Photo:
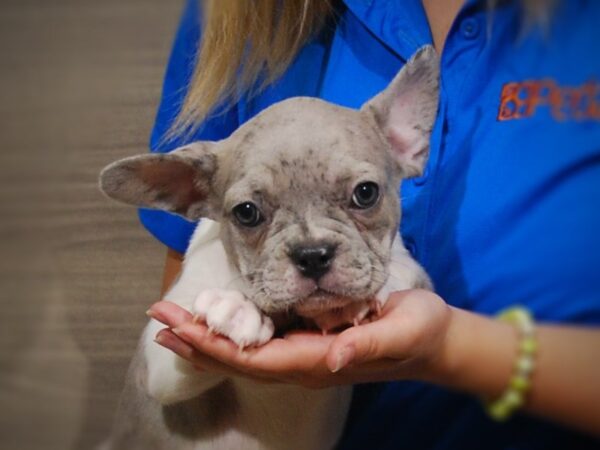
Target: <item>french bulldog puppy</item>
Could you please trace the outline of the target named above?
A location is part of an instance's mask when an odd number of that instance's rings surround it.
[[[276,331],[272,317],[286,317],[323,330],[334,330],[374,318],[391,291],[431,286],[426,274],[405,249],[398,233],[400,220],[399,181],[421,174],[428,155],[430,134],[438,108],[438,59],[432,47],[424,47],[409,61],[385,90],[355,111],[313,98],[290,98],[268,108],[220,142],[197,142],[167,154],[147,154],[119,160],[103,170],[100,187],[108,196],[128,204],[174,212],[192,221],[201,220],[186,254],[181,275],[165,298],[192,312],[216,332],[229,338],[242,348],[267,343]],[[152,319],[144,332],[130,371],[113,430],[105,449],[307,449],[332,449],[340,436],[351,397],[350,387],[313,390],[295,386],[260,384],[251,380],[198,372],[189,364],[153,341],[162,325]]]

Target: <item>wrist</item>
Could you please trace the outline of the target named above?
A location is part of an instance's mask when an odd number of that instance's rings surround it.
[[[481,397],[494,398],[502,392],[511,376],[518,339],[517,333],[511,325],[480,315],[471,313],[454,307],[450,307],[448,326],[440,347],[439,352],[432,365],[428,381],[451,388],[471,393]]]
[[[441,385],[447,385],[449,380],[456,378],[460,372],[462,356],[457,353],[456,349],[462,347],[459,343],[463,338],[461,334],[462,323],[464,319],[460,317],[462,311],[448,305],[448,319],[447,326],[438,347],[437,352],[433,357],[430,362],[426,376],[426,381]]]

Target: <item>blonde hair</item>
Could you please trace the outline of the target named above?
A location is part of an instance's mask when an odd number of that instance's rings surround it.
[[[194,130],[207,116],[215,106],[224,102],[235,103],[241,96],[259,92],[283,74],[299,51],[309,39],[317,34],[334,11],[330,0],[203,0],[203,11],[202,37],[199,47],[195,70],[180,112],[169,134],[173,137]]]
[[[202,0],[203,12],[202,37],[199,47],[194,73],[181,109],[166,137],[170,139],[182,135],[191,134],[212,111],[216,105],[225,104],[233,105],[243,95],[251,96],[259,92],[283,74],[302,47],[323,28],[324,24],[335,14],[334,0]],[[554,0],[521,0],[526,21],[545,22],[548,18]],[[488,0],[488,5],[491,10],[499,0]]]

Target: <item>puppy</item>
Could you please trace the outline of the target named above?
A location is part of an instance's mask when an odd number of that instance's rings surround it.
[[[430,133],[436,116],[438,101],[438,60],[432,47],[424,47],[410,60],[386,89],[356,111],[312,98],[291,98],[268,108],[220,142],[196,142],[168,154],[148,154],[124,159],[109,166],[101,173],[101,189],[109,196],[125,203],[173,212],[193,221],[202,219],[191,241],[180,277],[165,298],[191,311],[214,330],[242,347],[263,345],[276,332],[272,317],[297,318],[312,327],[329,330],[362,322],[382,306],[391,291],[430,286],[428,277],[405,249],[398,233],[400,218],[399,186],[401,179],[419,175],[427,159]],[[340,436],[351,396],[349,387],[312,390],[295,386],[259,384],[251,380],[197,372],[188,363],[152,341],[162,325],[152,319],[146,328],[130,371],[107,449],[332,449]]]

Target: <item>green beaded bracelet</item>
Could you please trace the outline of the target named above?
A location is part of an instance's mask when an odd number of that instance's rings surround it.
[[[524,404],[525,397],[531,386],[531,375],[534,368],[535,359],[535,355],[537,351],[537,341],[535,335],[535,329],[534,322],[531,315],[528,310],[522,307],[512,307],[503,311],[498,315],[498,319],[513,324],[517,327],[520,336],[517,359],[516,357],[513,373],[505,390],[498,399],[488,404],[486,408],[489,415],[494,419],[498,421],[505,421],[519,408]]]

